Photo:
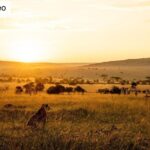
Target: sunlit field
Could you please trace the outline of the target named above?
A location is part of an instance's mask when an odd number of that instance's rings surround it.
[[[42,0],[0,0],[0,104],[0,150],[150,150],[150,0]]]
[[[73,93],[69,94],[49,95],[44,91],[35,95],[20,94],[20,95],[15,94],[15,88],[18,83],[9,83],[9,91],[0,94],[0,149],[22,149],[29,150],[27,149],[39,150],[43,149],[58,150],[63,150],[70,149],[75,150],[79,149],[84,150],[96,150],[94,149],[103,150],[150,150],[150,99],[146,99],[142,93],[137,96],[133,94],[129,95],[112,95],[110,94],[106,95],[93,92],[98,88],[98,85],[83,85],[84,88],[90,92],[83,94]],[[40,107],[43,103],[48,104],[51,108],[48,112],[47,122],[45,128],[40,128],[32,129],[26,125],[29,119]],[[13,108],[5,108],[5,104],[12,104]],[[6,85],[1,82],[1,86]],[[143,85],[141,88],[145,88]]]

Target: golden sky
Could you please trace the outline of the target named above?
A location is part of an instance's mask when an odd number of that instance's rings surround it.
[[[0,18],[0,34],[1,38],[0,43],[0,60],[30,61],[69,62],[97,62],[122,59],[133,58],[150,57],[150,0],[41,0],[11,0],[11,16],[4,18]]]

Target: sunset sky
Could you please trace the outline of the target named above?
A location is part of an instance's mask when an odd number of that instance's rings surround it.
[[[111,60],[116,60],[132,58],[137,58],[150,57],[150,0],[41,0],[11,0],[11,16],[4,18],[0,18],[0,60],[4,60],[23,61],[28,62],[32,61],[57,62],[99,62]]]

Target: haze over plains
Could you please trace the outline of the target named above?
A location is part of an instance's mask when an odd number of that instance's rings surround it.
[[[42,2],[39,0],[27,0],[25,1],[11,0],[12,9],[11,16],[4,18],[0,18],[0,34],[1,38],[0,51],[0,60],[9,60],[27,62],[97,62],[135,58],[139,58],[150,57],[150,1],[148,0],[96,0],[43,0]]]

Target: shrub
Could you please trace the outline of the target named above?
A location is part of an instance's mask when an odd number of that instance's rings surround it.
[[[79,86],[75,87],[74,91],[80,93],[84,94],[86,91],[86,90]]]
[[[65,92],[65,87],[61,85],[55,85],[57,86],[52,86],[48,88],[47,93],[50,94],[59,94]]]
[[[43,83],[37,83],[35,87],[36,92],[41,91],[45,90],[43,89],[45,88]]]
[[[113,87],[112,88],[110,91],[111,94],[121,94],[121,89],[119,87],[115,86]]]
[[[68,94],[72,92],[73,92],[73,88],[71,87],[66,87],[65,90]]]
[[[131,85],[132,88],[136,88],[138,84],[137,82],[132,82]]]
[[[21,86],[17,86],[16,89],[15,93],[17,94],[21,94],[23,92],[23,88]]]
[[[108,88],[104,88],[106,89],[98,89],[98,91],[96,92],[103,94],[109,94],[110,92]]]

